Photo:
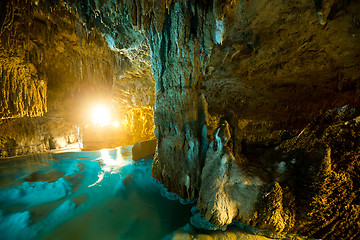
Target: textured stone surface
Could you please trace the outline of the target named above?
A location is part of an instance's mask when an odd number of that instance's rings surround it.
[[[111,102],[112,97],[116,96],[112,104],[117,113],[122,117],[121,125],[122,129],[121,135],[129,136],[123,144],[132,144],[135,140],[130,139],[146,140],[154,137],[153,131],[154,127],[152,121],[153,115],[151,107],[154,103],[154,83],[150,68],[149,51],[146,43],[137,48],[121,50],[114,46],[110,36],[100,34],[99,30],[83,24],[79,18],[81,14],[77,17],[63,1],[56,2],[42,1],[2,1],[1,6],[0,64],[1,107],[0,112],[0,118],[16,118],[24,116],[38,117],[44,115],[44,120],[23,120],[35,124],[46,124],[42,126],[34,126],[35,129],[49,129],[47,133],[43,131],[33,132],[28,136],[22,133],[14,134],[11,130],[12,126],[18,124],[16,119],[1,122],[1,126],[4,130],[1,135],[2,143],[0,149],[5,149],[9,144],[18,149],[26,148],[30,149],[29,145],[44,145],[42,140],[54,135],[59,138],[58,132],[64,131],[63,139],[67,137],[66,132],[75,130],[75,125],[83,125],[91,123],[90,114],[91,108],[99,102]],[[38,152],[37,148],[31,147],[32,151],[13,150],[14,154]],[[25,127],[19,127],[20,132],[28,132]],[[139,37],[135,41],[140,41],[145,37]],[[126,83],[119,81],[126,78]],[[135,79],[131,83],[128,79]],[[38,133],[40,137],[33,137]],[[54,129],[50,129],[50,124]]]
[[[203,131],[206,120],[206,104],[200,92],[202,73],[206,63],[207,53],[214,42],[217,15],[212,6],[205,6],[200,3],[190,2],[173,2],[167,6],[164,17],[163,25],[159,26],[156,22],[150,24],[150,28],[147,32],[152,55],[152,68],[156,85],[156,102],[154,114],[155,134],[158,140],[158,144],[153,166],[153,176],[164,184],[170,190],[190,199],[196,198],[200,185],[200,178],[204,157],[203,146],[207,143]]]
[[[284,142],[276,148],[264,148],[260,153],[258,148],[252,149],[251,143],[240,162],[229,153],[228,141],[230,137],[227,123],[220,120],[220,127],[215,130],[214,141],[210,144],[202,174],[202,182],[198,204],[206,220],[219,225],[228,224],[233,219],[238,219],[260,229],[266,229],[276,232],[291,232],[322,239],[337,239],[342,238],[357,239],[360,233],[358,226],[359,213],[358,209],[359,191],[358,183],[359,173],[358,159],[360,152],[359,137],[359,110],[346,106],[321,113],[296,136]],[[214,150],[214,146],[225,146],[221,155]]]
[[[359,83],[360,26],[359,22],[360,5],[358,1],[258,1],[239,1],[226,16],[224,38],[222,44],[214,46],[202,85],[204,94],[209,105],[209,112],[223,115],[232,109],[240,119],[255,120],[272,123],[274,129],[294,128],[301,129],[323,109],[330,109],[348,104],[359,105]],[[317,8],[321,9],[322,5],[333,2],[333,5],[324,7],[332,10],[325,26],[320,25],[317,14]],[[317,7],[316,2],[321,4]]]
[[[123,72],[113,81],[113,101],[117,107],[117,111],[122,115],[123,123],[128,130],[128,131],[136,140],[134,141],[142,141],[155,138],[154,134],[153,111],[153,106],[155,103],[155,84],[150,65],[150,52],[147,44],[144,43],[135,48],[129,50],[125,49],[120,52],[128,61],[127,67],[123,68]],[[134,142],[129,143],[133,144]]]
[[[287,178],[281,182],[282,188],[287,188],[295,199],[294,212],[296,221],[293,230],[303,234],[326,239],[336,239],[343,238],[356,239],[360,237],[359,224],[359,172],[359,156],[360,152],[359,137],[359,111],[348,106],[324,112],[317,117],[296,137],[279,146],[286,151],[285,161],[287,170]]]
[[[47,117],[35,118],[25,117],[23,118],[19,118],[3,120],[0,120],[0,157],[9,157],[19,155],[25,155],[33,153],[42,152],[58,148],[63,148],[72,143],[76,143],[78,139],[77,131],[72,124],[59,118],[55,120]]]
[[[202,171],[202,182],[197,206],[205,216],[205,219],[214,224],[221,225],[230,225],[234,219],[248,223],[253,215],[255,210],[255,205],[257,201],[260,188],[264,183],[256,177],[251,177],[238,166],[240,159],[235,159],[227,144],[231,137],[228,123],[225,120],[220,122],[219,126],[214,133],[214,139],[210,145],[206,155],[205,165]]]
[[[1,62],[4,91],[11,96],[0,99],[8,104],[2,108],[3,113],[2,117],[41,116],[48,111],[65,111],[69,116],[82,109],[85,99],[95,95],[105,95],[111,93],[112,79],[117,70],[116,54],[109,49],[102,36],[96,31],[87,33],[85,28],[77,22],[75,16],[66,11],[66,7],[59,5],[55,8],[49,3],[38,7],[31,1],[8,1],[7,6],[6,17],[5,21],[11,21],[2,27],[1,42]]]
[[[0,70],[1,82],[0,110],[1,109],[0,117],[4,118],[9,117],[36,116],[42,116],[47,110],[47,85],[45,79],[38,78],[36,69],[33,65],[24,63],[19,57],[10,57],[1,50],[1,66]]]

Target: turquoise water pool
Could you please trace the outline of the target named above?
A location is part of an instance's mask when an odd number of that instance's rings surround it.
[[[48,154],[41,154],[23,157],[4,159],[0,160],[0,233],[1,239],[125,239],[164,239],[174,231],[189,222],[192,204],[188,204],[173,194],[167,192],[165,188],[151,177],[151,159],[146,159],[136,162],[131,159],[131,147],[122,147],[114,149],[106,149],[101,151]]]

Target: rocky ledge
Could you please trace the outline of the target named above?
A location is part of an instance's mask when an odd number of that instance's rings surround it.
[[[258,228],[270,230],[274,232],[290,232],[316,238],[333,239],[357,239],[360,235],[359,221],[360,213],[359,196],[360,150],[360,110],[347,106],[323,112],[304,128],[299,134],[275,147],[267,149],[264,153],[258,154],[259,150],[256,146],[247,145],[247,152],[243,154],[241,159],[235,159],[228,144],[231,137],[228,123],[223,120],[215,131],[214,140],[210,144],[202,173],[200,193],[197,205],[206,220],[213,224],[220,225],[227,225],[235,221],[239,220]]]

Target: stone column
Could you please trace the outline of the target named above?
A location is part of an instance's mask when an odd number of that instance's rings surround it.
[[[152,68],[156,85],[156,100],[154,112],[155,134],[158,141],[153,166],[153,176],[165,185],[169,191],[175,192],[182,197],[192,199],[197,196],[200,187],[201,171],[206,152],[207,143],[206,138],[206,116],[207,108],[205,99],[200,92],[201,80],[210,49],[216,37],[216,18],[212,6],[204,6],[193,1],[186,1],[173,3],[165,9],[164,22],[160,27],[156,22],[152,22],[147,32],[148,39],[151,50]]]

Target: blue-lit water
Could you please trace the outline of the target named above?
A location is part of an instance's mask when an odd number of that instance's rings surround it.
[[[189,222],[192,204],[183,205],[177,200],[170,200],[164,196],[169,195],[164,188],[151,177],[151,159],[135,162],[131,160],[131,147],[123,147],[114,149],[91,152],[83,152],[48,154],[42,154],[17,158],[4,159],[0,160],[0,239],[128,239],[161,239]]]

